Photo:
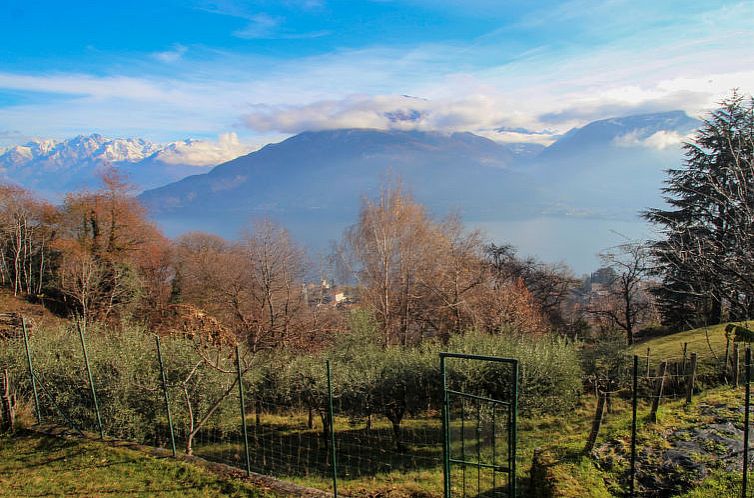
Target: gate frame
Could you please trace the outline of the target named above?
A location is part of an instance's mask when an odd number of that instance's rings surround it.
[[[509,498],[516,498],[516,465],[517,433],[518,386],[519,378],[519,359],[492,356],[444,352],[439,352],[440,367],[443,391],[443,414],[442,418],[443,434],[443,463],[444,485],[444,498],[451,498],[451,465],[450,416],[449,412],[450,404],[449,393],[455,393],[463,396],[467,394],[448,390],[447,382],[446,359],[450,358],[483,361],[508,364],[512,366],[511,379],[511,401],[508,402],[468,395],[480,399],[508,406],[510,419],[508,431],[508,494]],[[458,461],[464,465],[468,463]]]

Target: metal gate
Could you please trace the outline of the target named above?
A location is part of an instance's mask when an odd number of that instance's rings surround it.
[[[518,360],[509,358],[441,352],[440,365],[443,387],[444,473],[444,498],[459,497],[499,497],[514,498],[516,494],[516,453],[518,385]],[[473,383],[467,382],[469,369],[477,369]]]

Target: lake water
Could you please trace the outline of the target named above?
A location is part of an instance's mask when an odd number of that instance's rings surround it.
[[[486,221],[464,220],[466,226],[483,230],[487,240],[498,244],[509,243],[517,247],[520,256],[535,256],[547,262],[564,262],[570,266],[576,275],[592,272],[600,266],[599,252],[628,241],[645,240],[653,237],[652,227],[639,218],[624,220],[613,220],[573,217],[543,217],[518,220]],[[315,259],[329,251],[333,241],[339,240],[344,230],[351,222],[325,222],[311,220],[304,222],[282,222],[298,242],[306,246]],[[238,227],[244,223],[244,219],[233,220],[226,217],[221,222],[213,218],[194,217],[190,220],[163,218],[157,221],[170,237],[193,230],[207,231],[232,239],[238,236]]]

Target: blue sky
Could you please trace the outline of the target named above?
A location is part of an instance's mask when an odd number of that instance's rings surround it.
[[[750,94],[754,87],[754,2],[588,1],[397,0],[159,1],[80,2],[5,0],[0,5],[0,146],[19,143],[33,136],[59,138],[96,131],[111,136],[139,136],[163,142],[191,137],[210,139],[233,131],[249,148],[307,129],[342,127],[392,127],[473,131],[502,141],[551,140],[553,135],[597,118],[678,108],[698,114],[735,86]],[[539,132],[534,135],[494,131],[501,127]],[[387,117],[413,112],[416,119],[396,122]]]

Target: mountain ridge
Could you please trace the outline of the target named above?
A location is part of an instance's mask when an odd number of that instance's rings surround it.
[[[109,168],[119,171],[134,188],[137,193],[147,189],[170,183],[195,173],[207,171],[219,161],[213,161],[213,157],[223,157],[222,144],[214,149],[210,142],[191,139],[176,141],[163,145],[140,138],[109,138],[97,133],[79,135],[65,140],[35,139],[0,150],[0,179],[29,188],[52,200],[60,199],[67,191],[98,187],[100,174]],[[229,144],[231,150],[242,147],[233,136]]]

